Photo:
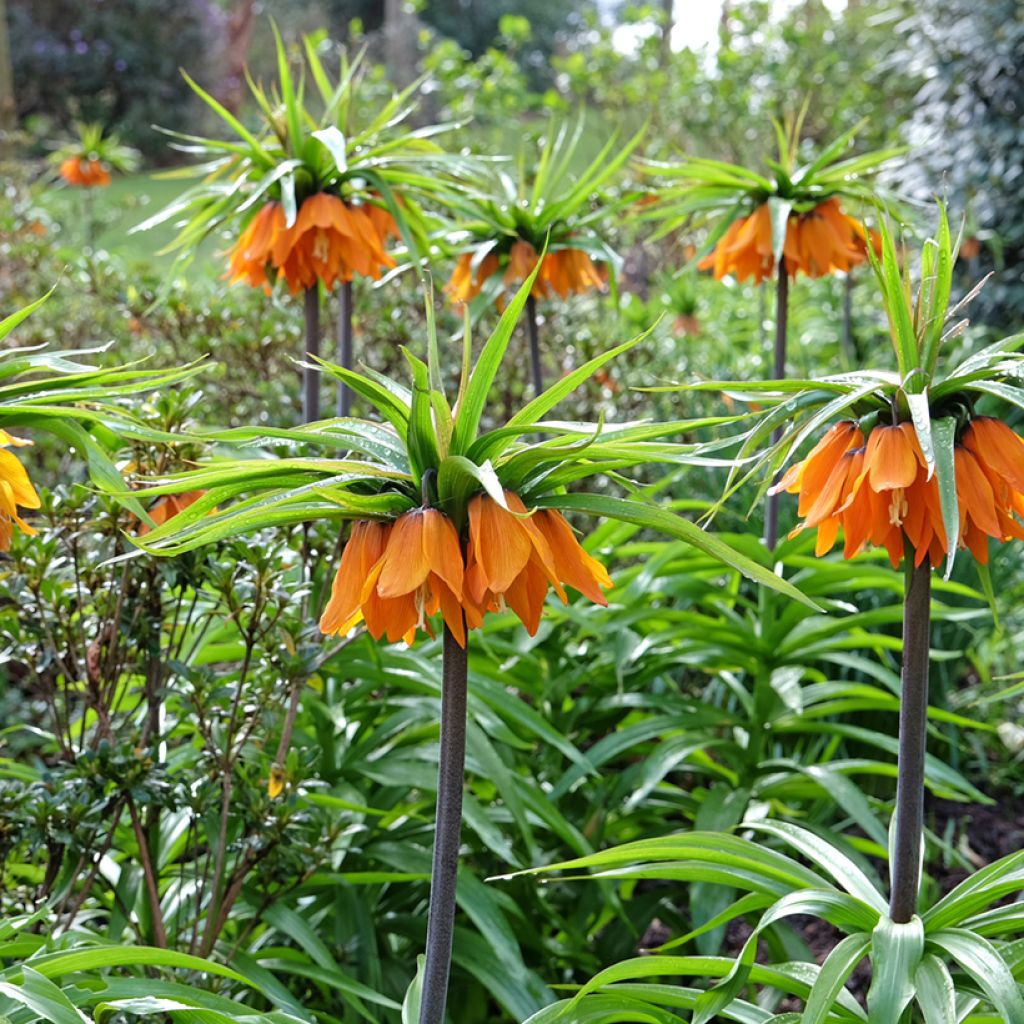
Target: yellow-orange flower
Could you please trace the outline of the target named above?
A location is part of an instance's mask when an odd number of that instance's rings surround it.
[[[351,281],[356,273],[378,280],[385,269],[395,266],[395,261],[385,250],[386,238],[398,230],[389,213],[373,204],[351,205],[328,193],[317,193],[304,200],[291,227],[286,227],[283,209],[277,202],[266,203],[249,224],[230,251],[227,277],[269,290],[268,270],[273,269],[282,277],[292,294],[313,287],[319,280],[329,289],[340,281]]]
[[[62,161],[59,167],[59,173],[65,182],[71,185],[83,187],[104,187],[110,184],[111,178],[109,172],[100,160],[81,156],[71,156]]]
[[[602,288],[606,285],[607,273],[603,267],[599,268],[586,252],[578,249],[566,248],[547,253],[544,258],[538,278],[551,290],[564,299],[571,293],[581,293],[591,288]]]
[[[573,587],[598,604],[608,604],[601,588],[612,587],[612,582],[603,566],[580,547],[571,528],[562,515],[554,510],[538,510],[530,516],[520,498],[511,491],[505,491],[507,511],[486,494],[474,497],[469,504],[469,538],[465,584],[467,596],[476,607],[474,612],[467,611],[467,621],[477,625],[484,612],[508,606],[521,619],[531,636],[537,632],[549,583],[564,603],[568,600],[562,584]]]
[[[285,229],[285,216],[280,203],[268,202],[258,211],[229,252],[229,268],[225,276],[229,278],[232,285],[242,281],[253,287],[262,287],[269,295],[271,288],[267,272],[271,264],[271,254],[278,238]]]
[[[419,508],[404,514],[393,525],[370,522],[356,522],[333,583],[331,596],[320,621],[321,631],[330,634],[345,634],[361,620],[376,640],[385,634],[390,642],[403,639],[411,645],[418,627],[430,632],[427,618],[439,611],[460,646],[466,645],[462,608],[464,564],[458,536],[449,518],[436,509]]]
[[[393,525],[367,521],[355,522],[333,582],[330,598],[319,623],[323,633],[343,635],[363,620],[374,639],[413,642],[417,628],[430,632],[428,618],[439,611],[458,643],[465,647],[466,629],[480,628],[485,613],[511,607],[532,635],[536,633],[549,585],[566,602],[565,584],[599,604],[608,604],[602,590],[613,584],[603,566],[580,547],[568,523],[557,510],[539,510],[530,515],[516,494],[505,491],[507,510],[485,494],[470,500],[468,543],[465,555],[452,522],[440,511],[424,507],[404,514]]]
[[[783,250],[787,272],[792,277],[799,271],[810,277],[821,277],[837,271],[846,272],[866,258],[866,248],[869,243],[878,248],[877,236],[873,233],[869,236],[863,225],[843,212],[837,197],[831,197],[809,211],[789,214]],[[712,269],[717,280],[730,274],[740,281],[752,278],[757,284],[773,275],[775,269],[770,209],[765,202],[749,216],[734,221],[720,238],[713,251],[698,263],[699,269]]]
[[[28,535],[35,535],[36,531],[19,517],[18,508],[35,509],[40,508],[40,499],[32,484],[24,467],[14,454],[5,449],[9,446],[19,447],[31,444],[28,440],[17,438],[0,429],[0,494],[0,552],[9,550],[15,525],[22,532]]]

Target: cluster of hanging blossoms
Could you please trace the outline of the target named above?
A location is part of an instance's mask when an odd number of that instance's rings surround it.
[[[909,541],[919,566],[927,556],[935,567],[949,554],[937,477],[930,470],[911,422],[873,427],[866,439],[857,422],[845,419],[832,427],[804,460],[793,465],[773,490],[799,494],[798,514],[804,519],[792,535],[809,528],[817,528],[816,553],[820,555],[832,549],[842,528],[845,558],[851,558],[867,545],[885,547],[895,568],[904,555],[905,539]],[[1024,441],[1006,424],[989,416],[970,420],[954,448],[955,483],[959,516],[959,546],[970,550],[979,563],[988,563],[988,537],[1000,542],[1024,538],[1024,529],[1015,517],[1024,516]]]
[[[532,274],[539,260],[540,264],[530,294],[537,299],[546,299],[556,294],[563,299],[574,293],[582,293],[592,288],[603,288],[607,282],[607,267],[594,262],[588,254],[581,249],[563,248],[548,252],[540,259],[535,247],[528,241],[518,238],[509,249],[501,282],[504,287],[514,289]],[[481,293],[487,281],[501,270],[501,258],[491,251],[480,260],[478,253],[471,251],[461,255],[452,274],[443,290],[452,302],[459,305],[469,302]],[[499,295],[498,301],[500,306],[503,296]]]
[[[485,613],[512,609],[533,636],[537,631],[549,586],[567,603],[566,584],[602,605],[608,604],[602,590],[613,585],[603,565],[582,549],[566,519],[557,510],[543,509],[530,514],[516,494],[504,491],[505,508],[487,494],[474,496],[469,503],[468,542],[464,553],[455,525],[444,513],[432,508],[418,508],[401,515],[393,524],[357,520],[342,555],[329,602],[320,620],[320,629],[327,634],[345,634],[362,620],[373,637],[412,643],[418,628],[433,635],[428,619],[438,612],[461,647],[466,645],[466,629],[480,628]]]
[[[306,198],[299,208],[293,224],[288,225],[282,204],[275,201],[267,202],[252,219],[228,254],[229,266],[225,275],[233,284],[242,281],[254,287],[262,287],[269,295],[272,275],[283,279],[292,294],[311,288],[320,280],[329,290],[338,282],[350,282],[356,273],[378,280],[383,271],[395,266],[395,260],[385,251],[388,239],[399,235],[397,224],[387,210],[371,202],[355,205],[328,193],[320,192]]]
[[[804,212],[791,212],[787,219],[783,252],[785,268],[791,278],[800,272],[810,277],[823,277],[838,271],[846,272],[866,259],[868,244],[878,249],[877,236],[870,236],[862,223],[845,213],[835,196]],[[719,280],[730,274],[740,282],[750,278],[757,284],[774,276],[775,264],[771,211],[766,202],[748,216],[733,221],[713,249],[698,265],[699,269],[710,269]]]
[[[108,169],[99,159],[83,156],[68,156],[59,163],[59,175],[67,184],[82,187],[105,187],[111,183],[111,176]]]

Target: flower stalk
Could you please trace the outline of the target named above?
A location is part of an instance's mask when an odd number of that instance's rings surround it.
[[[526,319],[528,332],[531,363],[532,380],[535,397],[541,395],[544,389],[539,340],[539,329],[536,300],[531,293],[526,300]]]
[[[320,348],[320,321],[319,284],[315,283],[304,291],[304,350],[307,357],[318,357]],[[320,414],[319,371],[310,362],[303,367],[303,421],[307,423],[317,420]]]
[[[907,923],[916,914],[921,870],[921,847],[923,824],[929,669],[931,569],[927,560],[916,566],[909,551],[906,560],[906,584],[904,601],[903,642],[896,805],[890,842],[891,885],[890,916],[896,923]]]
[[[776,289],[776,315],[773,370],[774,379],[780,380],[785,378],[788,320],[789,277],[784,254],[779,260]],[[771,552],[776,547],[778,536],[779,498],[778,493],[770,493],[767,500],[765,515],[764,544]],[[782,429],[778,429],[773,433],[772,440],[773,444],[778,441]]]
[[[353,366],[353,288],[351,280],[342,283],[339,289],[337,339],[337,362],[341,367],[351,370]],[[337,383],[337,394],[336,409],[338,417],[348,417],[351,413],[352,391],[343,381]]]
[[[442,1024],[444,1018],[452,951],[461,827],[467,718],[468,648],[460,645],[449,628],[445,625],[443,639],[442,688],[436,822],[432,867],[426,950],[419,1024]]]

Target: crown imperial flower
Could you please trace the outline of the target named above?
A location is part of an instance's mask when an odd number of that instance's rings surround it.
[[[99,159],[83,156],[72,156],[64,159],[59,166],[59,173],[62,179],[70,185],[81,187],[104,187],[109,185],[111,181],[111,174]]]
[[[854,218],[844,213],[837,197],[832,197],[805,212],[790,214],[787,220],[783,252],[787,273],[793,278],[798,271],[810,277],[821,277],[839,271],[846,272],[866,259],[867,244],[878,247],[874,237],[870,239],[864,226]],[[711,269],[718,280],[730,274],[740,281],[750,278],[758,284],[774,275],[775,262],[770,209],[764,202],[748,216],[732,222],[714,248],[697,266],[701,269]]]
[[[566,604],[565,583],[599,604],[608,604],[602,590],[613,585],[603,566],[581,548],[565,518],[558,511],[542,509],[530,514],[517,494],[505,490],[506,509],[486,494],[471,498],[468,508],[468,541],[464,552],[453,523],[445,514],[433,508],[419,508],[403,514],[392,524],[356,521],[333,583],[331,597],[319,623],[323,633],[344,634],[362,620],[376,640],[385,635],[393,642],[402,639],[411,644],[418,628],[432,634],[428,619],[439,611],[460,646],[465,646],[466,628],[480,628],[485,613],[512,609],[533,636],[537,631],[549,585]]]
[[[266,203],[248,225],[230,251],[227,277],[234,283],[241,281],[270,291],[268,270],[276,271],[283,278],[292,294],[313,287],[319,280],[329,289],[339,282],[351,281],[356,273],[379,280],[383,270],[395,266],[395,260],[384,250],[388,236],[398,233],[395,223],[388,212],[371,204],[352,205],[331,194],[321,192],[308,197],[300,207],[294,224],[288,228],[281,203]]]
[[[895,568],[904,554],[905,540],[910,542],[918,566],[927,556],[936,567],[949,551],[937,478],[929,471],[912,423],[876,426],[866,439],[854,420],[835,423],[804,460],[792,466],[772,490],[799,494],[798,513],[804,520],[791,535],[810,528],[817,529],[816,554],[824,554],[834,546],[841,527],[844,535],[844,557],[851,558],[867,545],[885,547]],[[968,549],[980,564],[988,563],[988,537],[1000,542],[1024,538],[1024,528],[1016,517],[1024,518],[1024,441],[1000,420],[980,416],[969,423],[953,451],[960,529],[959,547]]]

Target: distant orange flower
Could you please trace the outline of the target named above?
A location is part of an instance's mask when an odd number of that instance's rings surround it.
[[[83,187],[104,187],[110,184],[111,178],[109,172],[100,160],[81,156],[73,156],[67,158],[60,163],[59,172],[64,181],[71,185]]]
[[[920,565],[927,556],[936,567],[948,551],[937,478],[929,475],[912,423],[874,427],[867,440],[853,420],[834,424],[805,460],[792,466],[772,490],[799,494],[798,514],[805,519],[790,536],[809,528],[817,528],[816,554],[821,555],[832,548],[842,527],[845,558],[851,558],[867,545],[886,547],[894,567],[898,565],[908,540]],[[988,561],[988,540],[1024,539],[1024,528],[1017,518],[1024,518],[1024,441],[1001,421],[981,416],[970,422],[954,452],[957,495],[960,513],[960,546],[967,548],[982,565]]]
[[[837,271],[846,272],[865,259],[868,243],[878,248],[878,237],[873,233],[869,234],[861,223],[843,212],[837,198],[833,196],[807,212],[789,214],[783,250],[787,271],[792,278],[799,271],[810,277],[821,277]],[[738,219],[729,225],[712,252],[698,263],[699,269],[711,269],[718,280],[730,274],[740,281],[752,278],[756,284],[773,276],[775,268],[770,210],[766,202],[747,217]]]
[[[330,599],[319,622],[322,633],[343,635],[363,620],[373,638],[412,643],[418,628],[431,633],[428,618],[439,612],[460,646],[465,646],[466,629],[480,628],[485,613],[512,608],[532,635],[536,633],[549,585],[565,603],[567,599],[563,584],[572,587],[599,604],[608,604],[602,590],[613,584],[603,566],[580,547],[568,523],[558,511],[539,510],[530,515],[516,494],[506,491],[507,511],[488,496],[473,497],[469,505],[469,537],[465,556],[453,523],[439,510],[422,508],[405,513],[392,524],[363,521],[355,522],[333,583]]]
[[[26,535],[35,535],[37,531],[21,519],[18,513],[18,506],[29,509],[39,509],[41,502],[23,465],[6,447],[11,446],[19,447],[32,444],[31,441],[15,437],[0,428],[0,496],[0,551],[9,551],[15,526]]]
[[[531,295],[537,299],[549,298],[554,293],[565,299],[570,293],[581,293],[591,288],[605,287],[608,273],[592,261],[587,253],[579,249],[563,248],[546,253],[531,290]],[[458,304],[470,301],[480,293],[485,282],[499,270],[500,259],[492,252],[482,259],[473,274],[474,253],[462,253],[444,290],[452,302]],[[539,257],[535,246],[523,239],[517,239],[510,248],[502,284],[508,288],[514,288],[527,279],[535,268]]]
[[[150,532],[153,528],[161,526],[206,494],[206,490],[195,490],[162,496],[147,513],[152,520],[155,526],[150,528],[149,524],[141,523],[137,531],[139,536],[143,536]]]
[[[320,280],[329,289],[339,281],[351,281],[355,273],[379,280],[383,270],[395,266],[395,261],[385,250],[387,236],[397,233],[397,226],[389,213],[373,204],[352,205],[329,193],[317,193],[307,198],[300,207],[294,224],[287,228],[282,206],[275,202],[264,204],[229,252],[229,268],[225,276],[233,283],[240,281],[270,291],[268,271],[274,270],[283,278],[292,294],[312,287]]]

